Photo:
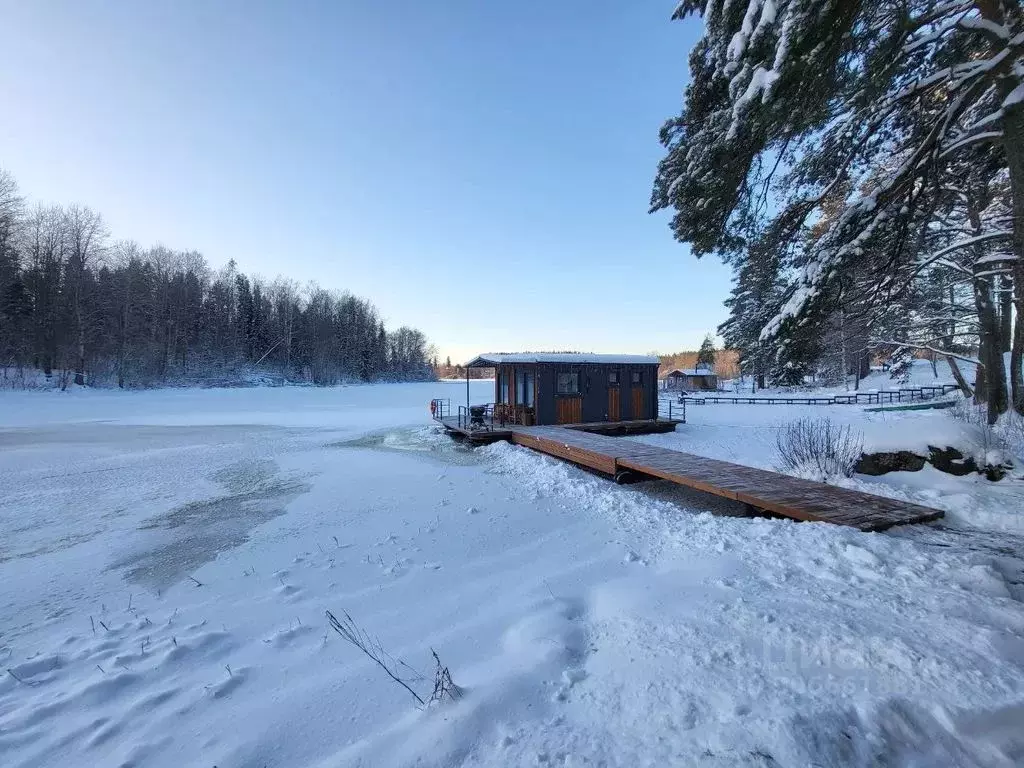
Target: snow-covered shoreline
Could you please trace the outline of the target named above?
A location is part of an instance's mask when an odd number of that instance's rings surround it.
[[[850,481],[958,510],[943,524],[872,534],[826,525],[721,516],[715,501],[659,483],[620,487],[563,463],[503,443],[471,452],[455,445],[429,424],[429,397],[464,394],[464,381],[334,389],[168,390],[49,398],[36,393],[0,393],[0,476],[7,491],[0,503],[0,667],[0,760],[5,766],[136,765],[606,765],[841,765],[866,762],[1010,765],[1024,701],[1024,553],[1015,486],[948,478],[945,487],[924,472]],[[671,435],[644,437],[697,453],[771,466],[775,427],[791,414],[755,406],[708,407]],[[463,700],[425,711],[327,626],[323,611],[347,611],[391,653],[427,673],[434,648],[467,694]],[[872,414],[883,430],[916,429],[947,413]],[[493,384],[472,382],[474,398],[491,399]],[[829,417],[862,420],[859,409],[834,408]]]

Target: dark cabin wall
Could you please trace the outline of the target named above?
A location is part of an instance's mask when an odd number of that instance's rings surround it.
[[[554,394],[556,389],[555,366],[550,364],[538,364],[536,368],[537,378],[537,397],[536,406],[537,423],[542,426],[556,423],[556,415]]]
[[[583,422],[596,422],[606,420],[608,399],[607,388],[607,374],[610,369],[610,366],[590,365],[583,365],[581,369],[581,390],[582,402],[581,409]]]
[[[522,366],[504,365],[496,369],[495,403],[500,393],[500,373],[507,371],[510,377],[510,389],[515,386],[515,369],[522,367],[534,368],[536,378],[535,412],[538,425],[552,425],[556,423],[556,375],[562,371],[574,371],[579,372],[581,405],[581,416],[584,422],[602,422],[608,420],[608,373],[612,370],[619,370],[621,418],[627,420],[632,418],[631,373],[639,370],[642,375],[642,386],[645,390],[643,418],[652,419],[657,417],[657,365],[627,365],[542,363]]]
[[[648,414],[647,418],[654,419],[658,419],[658,365],[645,366],[647,370],[645,374],[646,377],[645,382],[648,388],[648,405],[647,403]]]

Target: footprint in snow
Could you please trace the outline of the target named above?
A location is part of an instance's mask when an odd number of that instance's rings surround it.
[[[215,699],[225,698],[244,683],[248,673],[248,668],[243,667],[236,669],[226,668],[226,678],[215,684],[206,687],[208,692]]]
[[[625,564],[638,563],[645,566],[647,565],[647,561],[634,551],[630,549],[624,556],[623,561]]]
[[[383,571],[386,575],[398,577],[405,574],[412,562],[409,558],[401,558],[390,565],[386,566]]]
[[[299,638],[313,631],[312,627],[307,625],[297,624],[293,626],[276,632],[268,638],[264,639],[264,642],[274,647],[279,649],[291,646]]]
[[[580,667],[574,667],[563,670],[561,683],[554,696],[555,700],[560,701],[567,701],[572,688],[587,677],[586,673],[584,669]]]
[[[287,583],[283,583],[275,588],[275,593],[278,595],[291,601],[297,600],[301,598],[302,592],[301,588]]]

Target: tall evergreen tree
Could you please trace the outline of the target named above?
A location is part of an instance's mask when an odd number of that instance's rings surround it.
[[[781,253],[785,295],[758,335],[761,342],[773,346],[783,364],[802,358],[806,329],[820,338],[843,297],[842,276],[859,266],[858,284],[864,288],[856,303],[863,309],[899,300],[913,286],[899,278],[923,259],[920,236],[938,206],[944,171],[962,154],[987,146],[1008,172],[1012,219],[949,244],[950,249],[972,248],[979,240],[1009,244],[1017,314],[1012,339],[1011,374],[1014,407],[1024,413],[1024,112],[1024,14],[1019,0],[887,0],[839,3],[828,0],[682,0],[675,16],[702,15],[706,31],[690,55],[691,80],[682,113],[661,129],[667,153],[658,168],[651,209],[673,209],[672,230],[699,255],[717,252],[741,272],[746,259]],[[826,228],[813,238],[810,232],[845,188]]]
[[[696,367],[710,370],[714,370],[716,355],[716,351],[712,335],[707,333],[698,352],[696,363]]]

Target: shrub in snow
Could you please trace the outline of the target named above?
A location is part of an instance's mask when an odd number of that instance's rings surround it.
[[[1024,457],[1024,417],[1011,410],[1001,416],[995,430],[1004,447],[1018,457]]]
[[[1024,417],[1011,410],[1003,414],[995,425],[988,424],[986,404],[976,404],[964,399],[949,411],[953,417],[972,425],[977,433],[977,444],[975,450],[975,461],[988,472],[995,468],[1009,469],[1024,456]],[[998,480],[1005,473],[996,472]]]
[[[862,453],[863,447],[862,435],[852,432],[849,426],[833,424],[828,418],[802,418],[785,425],[777,435],[777,447],[779,458],[784,469],[823,480],[834,477],[848,477],[852,475],[856,464]]]

